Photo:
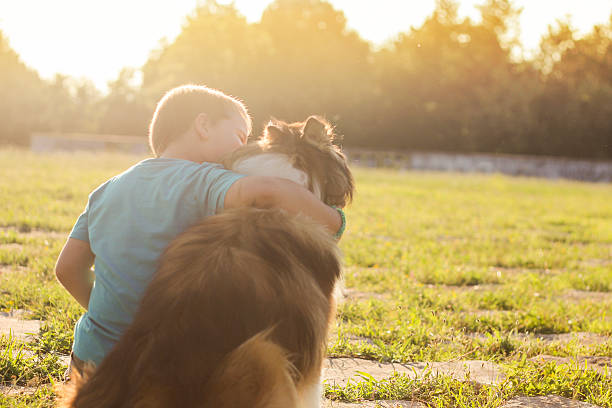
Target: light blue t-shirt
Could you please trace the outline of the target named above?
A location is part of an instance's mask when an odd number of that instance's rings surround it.
[[[92,251],[95,255],[95,281],[91,294],[88,309],[75,326],[73,352],[78,358],[99,364],[132,321],[141,298],[157,267],[158,259],[163,251],[178,234],[205,217],[214,214],[223,209],[225,194],[229,188],[241,175],[224,169],[221,165],[208,163],[201,164],[179,159],[154,158],[142,161],[121,174],[107,181],[91,193],[85,210],[78,219],[69,237],[89,242]]]

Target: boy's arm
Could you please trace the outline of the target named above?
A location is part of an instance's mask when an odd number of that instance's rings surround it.
[[[337,210],[324,204],[312,193],[295,182],[282,178],[258,176],[246,176],[233,183],[225,195],[224,208],[234,208],[248,206],[260,208],[281,208],[292,214],[301,213],[310,217],[317,222],[325,226],[333,235],[339,230],[342,224],[342,220]]]
[[[90,296],[93,285],[94,274],[91,270],[95,257],[91,250],[89,243],[75,238],[69,238],[62,250],[58,258],[55,268],[55,272],[58,280],[77,301],[82,306],[87,310]]]

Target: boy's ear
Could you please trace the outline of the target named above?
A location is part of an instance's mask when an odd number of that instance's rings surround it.
[[[306,121],[303,130],[303,137],[317,144],[327,144],[330,142],[332,133],[329,131],[331,127],[323,118],[315,116],[310,116]]]
[[[199,137],[206,139],[208,138],[208,124],[209,126],[208,116],[204,113],[199,113],[194,120],[194,128]]]

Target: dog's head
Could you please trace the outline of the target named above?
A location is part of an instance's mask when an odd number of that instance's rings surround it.
[[[288,123],[274,119],[267,125],[261,138],[255,143],[241,148],[224,162],[225,166],[235,171],[253,175],[264,175],[288,178],[301,184],[320,197],[325,204],[343,207],[352,200],[354,189],[354,180],[346,158],[338,146],[333,143],[335,138],[332,126],[323,118],[316,116],[311,116],[303,122]]]

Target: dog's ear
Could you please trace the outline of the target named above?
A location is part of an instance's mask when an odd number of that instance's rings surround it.
[[[317,116],[310,116],[305,122],[302,132],[304,138],[316,144],[330,144],[333,134],[331,131],[331,125],[326,121],[322,118]]]
[[[284,133],[280,123],[274,120],[268,122],[265,128],[262,140],[265,145],[268,145],[280,142],[282,138]]]

